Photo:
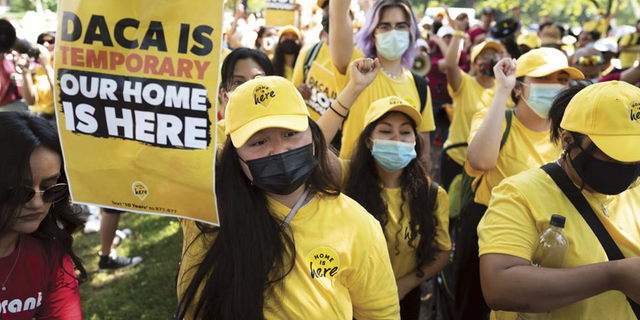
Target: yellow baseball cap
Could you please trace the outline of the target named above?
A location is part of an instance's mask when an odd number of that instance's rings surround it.
[[[370,106],[365,116],[365,127],[379,119],[388,112],[395,111],[402,112],[414,120],[417,127],[422,123],[422,116],[418,110],[406,101],[396,96],[389,96],[375,101]]]
[[[640,162],[640,109],[640,88],[622,81],[611,81],[591,85],[583,89],[572,98],[566,109],[560,126],[565,130],[580,133],[588,136],[598,148],[613,159],[623,162]]]
[[[541,47],[541,40],[539,36],[537,34],[533,33],[528,33],[530,34],[522,34],[517,37],[517,44],[520,45],[525,45],[531,49],[535,49]]]
[[[501,44],[499,42],[490,40],[489,41],[485,41],[477,45],[472,49],[470,58],[472,62],[475,62],[475,60],[480,53],[485,49],[492,48],[498,51],[499,52],[503,52],[503,48]]]
[[[261,130],[268,128],[283,128],[301,132],[307,130],[309,113],[302,97],[298,91],[290,81],[284,78],[276,76],[267,76],[250,80],[239,86],[231,97],[226,108],[225,122],[226,122],[225,134],[229,136],[236,148],[243,146],[252,135]]]
[[[287,25],[280,28],[280,29],[278,32],[278,38],[280,38],[283,34],[288,33],[292,33],[296,34],[297,38],[300,39],[301,39],[301,33],[298,28],[295,27],[291,25]]]
[[[556,49],[544,47],[542,48],[534,49],[524,54],[517,59],[517,66],[516,77],[528,76],[531,77],[543,77],[558,71],[565,71],[574,79],[584,79],[584,76],[582,72],[575,68],[568,66],[568,60],[564,53]]]

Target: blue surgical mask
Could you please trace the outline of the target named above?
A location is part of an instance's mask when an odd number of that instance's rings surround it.
[[[410,41],[410,36],[408,31],[403,31],[393,30],[388,32],[378,34],[376,37],[376,50],[386,59],[391,61],[399,59],[406,52],[409,47]]]
[[[559,91],[565,88],[565,86],[560,84],[550,84],[536,83],[532,83],[527,86],[530,86],[530,91],[528,101],[526,99],[525,101],[534,112],[539,116],[544,119],[548,119],[549,111],[554,100]]]
[[[411,161],[417,157],[417,154],[415,148],[415,143],[409,143],[392,140],[381,140],[375,139],[373,144],[372,153],[373,157],[383,170],[390,172],[394,172],[407,166]]]

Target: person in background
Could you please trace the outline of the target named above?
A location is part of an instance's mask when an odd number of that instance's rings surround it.
[[[548,47],[557,49],[562,51],[562,47],[563,43],[562,40],[563,30],[558,26],[552,23],[546,23],[548,24],[541,25],[539,34],[541,41],[541,47]]]
[[[597,50],[602,54],[604,60],[602,70],[602,76],[606,76],[610,74],[617,73],[621,72],[623,70],[616,69],[612,63],[612,59],[618,57],[618,46],[617,42],[613,39],[609,38],[603,38],[605,39],[600,39],[595,42],[593,47]]]
[[[98,266],[100,270],[113,270],[133,267],[142,262],[142,258],[137,256],[135,257],[127,257],[118,255],[115,248],[118,243],[114,243],[118,229],[120,217],[124,212],[119,210],[101,208],[100,227],[100,231],[101,249],[98,254],[100,258]]]
[[[266,54],[270,58],[272,58],[276,46],[278,42],[277,30],[273,27],[267,26],[261,26],[257,34],[257,37],[255,41],[255,49],[259,50]]]
[[[493,68],[498,86],[490,107],[475,114],[473,118],[468,139],[469,143],[465,168],[468,175],[475,178],[471,186],[475,193],[473,201],[462,209],[462,221],[453,264],[456,269],[456,309],[459,313],[457,319],[483,319],[482,315],[488,316],[490,311],[482,295],[479,274],[478,244],[477,227],[487,208],[493,188],[499,185],[503,179],[529,169],[538,167],[558,158],[562,150],[549,141],[550,128],[549,109],[556,94],[572,80],[585,78],[580,71],[569,66],[566,57],[561,51],[551,48],[539,48],[520,56],[517,60],[505,58]],[[510,96],[515,102],[515,107],[511,110],[507,110],[507,102]]]
[[[30,106],[30,111],[41,116],[53,124],[55,124],[54,105],[53,90],[55,82],[53,64],[53,52],[55,45],[55,35],[50,32],[39,34],[37,41],[40,49],[40,53],[37,59],[37,63],[25,54],[21,55],[17,63],[22,71],[23,84],[22,85],[22,93],[25,103]]]
[[[82,320],[79,285],[88,278],[80,258],[75,254],[73,247],[75,233],[83,228],[84,222],[80,212],[72,207],[63,168],[62,152],[56,132],[45,120],[25,112],[2,112],[0,116],[0,300],[0,318],[16,320],[47,319]]]
[[[293,26],[285,26],[279,30],[278,35],[279,41],[275,49],[273,58],[271,60],[276,75],[283,77],[291,81],[293,76],[293,69],[300,52],[302,41],[300,30]]]
[[[481,24],[470,29],[466,32],[469,34],[470,38],[472,44],[478,44],[488,39],[489,33],[491,29],[496,18],[496,13],[494,8],[489,7],[485,7],[481,12]]]
[[[595,42],[600,39],[600,33],[596,31],[587,31],[583,29],[579,34],[578,37],[578,41],[576,45],[576,49],[581,48],[591,48],[593,47]]]
[[[627,34],[621,37],[618,42],[620,54],[619,58],[621,63],[621,69],[624,70],[633,67],[633,65],[638,58],[638,52],[640,52],[640,20],[638,20],[635,25],[636,29],[635,32]]]
[[[640,65],[623,71],[618,73],[612,73],[602,77],[602,73],[604,70],[604,59],[601,52],[594,48],[581,48],[576,51],[570,60],[572,66],[580,70],[584,74],[586,79],[593,83],[616,80],[623,81],[633,84],[640,82]]]
[[[455,30],[445,58],[445,67],[449,93],[453,101],[453,115],[448,138],[444,143],[440,166],[440,177],[443,187],[448,190],[453,179],[462,172],[467,150],[467,140],[472,118],[476,112],[487,108],[490,104],[495,91],[495,82],[493,72],[493,66],[502,58],[504,50],[501,44],[496,41],[487,41],[473,47],[470,58],[471,66],[471,73],[466,73],[459,65],[459,60],[462,55],[461,50],[458,49],[464,35],[464,24],[458,18],[452,21]]]
[[[540,168],[534,168],[506,179],[492,191],[489,207],[478,228],[480,252],[480,273],[484,297],[494,311],[493,319],[516,319],[515,312],[546,313],[545,317],[556,319],[596,320],[604,319],[635,320],[637,316],[630,304],[640,302],[640,218],[637,213],[640,207],[640,190],[637,186],[640,175],[640,148],[630,147],[640,145],[640,126],[637,118],[630,117],[630,109],[637,113],[640,89],[624,82],[611,81],[587,86],[579,85],[567,88],[557,96],[550,111],[552,141],[562,147],[563,152],[560,158]],[[566,220],[563,231],[568,241],[569,247],[562,267],[532,266],[532,261],[540,258],[534,252],[541,233],[548,228],[552,214],[561,214]],[[598,236],[551,176],[546,172],[553,172],[562,185],[568,186],[571,194],[585,200],[587,210],[592,209],[595,222],[599,222],[621,254],[616,258],[605,251]]]
[[[522,53],[523,54],[524,54],[534,49],[540,48],[542,44],[541,41],[540,37],[535,33],[530,33],[526,34],[520,34],[517,38],[517,43],[519,46]]]

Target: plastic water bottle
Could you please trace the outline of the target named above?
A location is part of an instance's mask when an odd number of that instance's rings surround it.
[[[563,232],[566,220],[564,216],[554,214],[551,218],[549,228],[543,231],[539,238],[531,263],[533,266],[549,268],[563,268],[569,247],[568,241],[566,236]],[[551,312],[545,313],[518,313],[517,320],[549,320],[553,317]]]

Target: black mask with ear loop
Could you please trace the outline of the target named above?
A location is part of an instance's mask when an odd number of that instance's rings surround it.
[[[280,195],[285,195],[290,194],[304,184],[313,173],[318,164],[315,154],[313,143],[305,146],[278,154],[248,161],[241,160],[247,164],[253,178],[252,184],[265,191]]]
[[[598,193],[609,195],[617,195],[629,189],[638,179],[640,175],[640,164],[627,164],[605,161],[595,158],[592,154],[592,150],[597,148],[592,141],[586,150],[579,146],[581,151],[576,157],[572,159],[568,156],[575,171],[585,184]]]

